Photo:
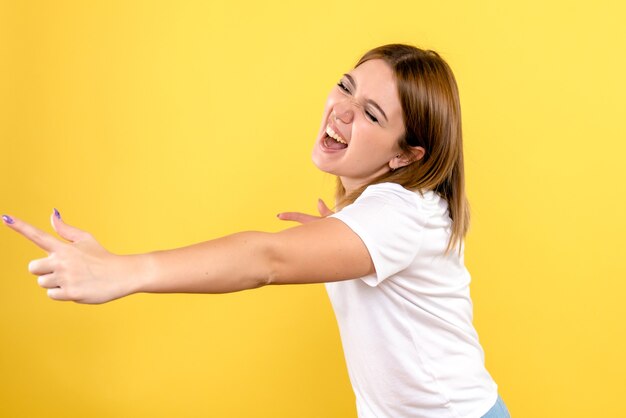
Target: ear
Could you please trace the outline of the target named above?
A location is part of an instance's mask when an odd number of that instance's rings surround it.
[[[390,169],[394,170],[408,165],[423,158],[425,154],[425,148],[418,146],[413,147],[409,147],[411,148],[410,152],[406,153],[402,153],[395,156],[389,163]]]

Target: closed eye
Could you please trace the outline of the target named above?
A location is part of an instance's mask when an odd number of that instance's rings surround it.
[[[369,111],[365,111],[366,114],[369,119],[376,123],[378,123],[378,119],[371,113]]]
[[[352,94],[351,93],[348,87],[344,84],[343,80],[340,80],[337,84],[338,87],[343,91],[348,94]],[[371,120],[372,122],[377,123],[379,122],[378,118],[376,117],[370,112],[366,110],[365,113],[367,118]]]
[[[344,81],[339,81],[337,84],[341,90],[345,91],[346,93],[350,93],[349,89],[346,86],[343,82]]]

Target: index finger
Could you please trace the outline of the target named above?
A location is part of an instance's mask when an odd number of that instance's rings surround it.
[[[304,224],[315,220],[322,219],[319,217],[315,216],[298,212],[285,212],[277,214],[277,217],[281,220],[295,221]]]
[[[7,226],[19,233],[47,252],[53,252],[62,242],[51,235],[19,219],[5,215],[3,215],[2,218]]]

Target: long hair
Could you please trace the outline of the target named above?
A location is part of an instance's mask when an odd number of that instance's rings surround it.
[[[409,147],[422,146],[425,150],[424,156],[408,165],[386,173],[347,195],[338,176],[335,198],[339,209],[353,202],[369,185],[385,182],[393,182],[411,190],[433,190],[448,202],[449,215],[452,221],[451,235],[446,250],[447,254],[456,244],[460,254],[462,242],[469,228],[470,215],[465,190],[460,101],[456,81],[451,69],[437,52],[402,44],[389,44],[372,49],[363,55],[354,68],[369,60],[376,59],[384,60],[392,69],[395,75],[404,119],[405,133],[399,140],[399,146],[407,155],[411,155]]]

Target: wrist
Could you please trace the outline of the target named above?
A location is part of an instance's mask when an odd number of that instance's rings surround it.
[[[124,255],[120,256],[120,261],[119,265],[120,272],[118,276],[121,280],[122,291],[125,296],[137,293],[146,292],[154,274],[154,255],[151,253],[139,254]]]

